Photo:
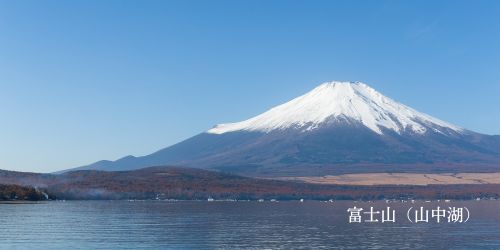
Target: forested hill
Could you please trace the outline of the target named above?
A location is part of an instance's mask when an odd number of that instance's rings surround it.
[[[42,174],[7,171],[0,171],[0,184],[31,186],[36,188],[27,188],[16,186],[19,191],[15,193],[19,199],[28,199],[42,195],[39,190],[46,192],[53,198],[62,199],[178,199],[185,200],[214,198],[219,199],[278,199],[291,200],[298,199],[363,199],[367,200],[382,199],[473,199],[479,197],[500,197],[500,184],[454,185],[431,185],[425,186],[395,185],[373,186],[336,185],[315,184],[287,181],[244,177],[227,173],[195,169],[163,166],[165,167],[153,167],[130,171],[107,171],[84,170],[70,172],[62,174]]]
[[[33,201],[44,200],[48,198],[44,192],[36,189],[37,188],[10,184],[0,184],[0,201]]]

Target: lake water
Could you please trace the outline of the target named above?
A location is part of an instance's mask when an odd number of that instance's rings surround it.
[[[396,248],[403,249],[427,249],[431,248],[446,249],[500,249],[500,201],[431,202],[401,203],[339,201],[332,203],[314,201],[296,202],[223,202],[189,201],[177,202],[155,201],[69,201],[65,202],[45,202],[37,204],[0,204],[0,248],[7,249],[135,249],[139,248],[162,249],[233,249],[237,248],[260,249],[291,249],[330,248],[355,249],[363,248],[376,249]],[[470,212],[470,219],[465,223],[439,223],[433,222],[416,224],[409,222],[406,216],[408,208],[421,206],[432,208],[439,207],[467,207]],[[396,211],[396,222],[382,223],[378,222],[348,223],[349,215],[347,209],[354,206],[369,210],[372,205],[376,209],[385,209],[389,206]]]

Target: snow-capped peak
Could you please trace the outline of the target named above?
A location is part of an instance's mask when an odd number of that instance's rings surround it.
[[[304,131],[316,129],[325,122],[337,118],[353,120],[361,123],[368,128],[379,134],[383,133],[382,128],[390,129],[398,133],[405,131],[423,134],[430,128],[439,133],[443,127],[460,133],[463,129],[420,112],[397,102],[383,95],[362,82],[343,82],[335,81],[324,83],[307,93],[288,102],[273,108],[257,116],[241,122],[224,124],[220,124],[207,131],[208,133],[219,134],[236,131],[254,131],[267,132],[291,128],[299,128]]]

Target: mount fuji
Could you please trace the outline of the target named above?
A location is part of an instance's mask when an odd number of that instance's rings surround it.
[[[483,135],[440,120],[411,108],[387,97],[362,82],[341,82],[335,81],[322,84],[305,94],[245,121],[217,125],[211,129],[172,146],[160,150],[149,155],[138,157],[128,156],[115,161],[101,161],[76,169],[127,170],[162,165],[173,165],[218,170],[254,176],[306,176],[345,173],[376,172],[487,172],[500,171],[500,136]]]

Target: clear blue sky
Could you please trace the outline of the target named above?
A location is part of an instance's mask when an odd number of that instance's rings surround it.
[[[306,92],[322,82],[333,80],[363,81],[388,96],[421,111],[469,129],[488,134],[500,134],[500,1],[432,1],[63,1],[0,1],[0,169],[47,172],[85,165],[101,159],[116,159],[129,154],[144,155],[199,133],[218,123],[243,120]]]

